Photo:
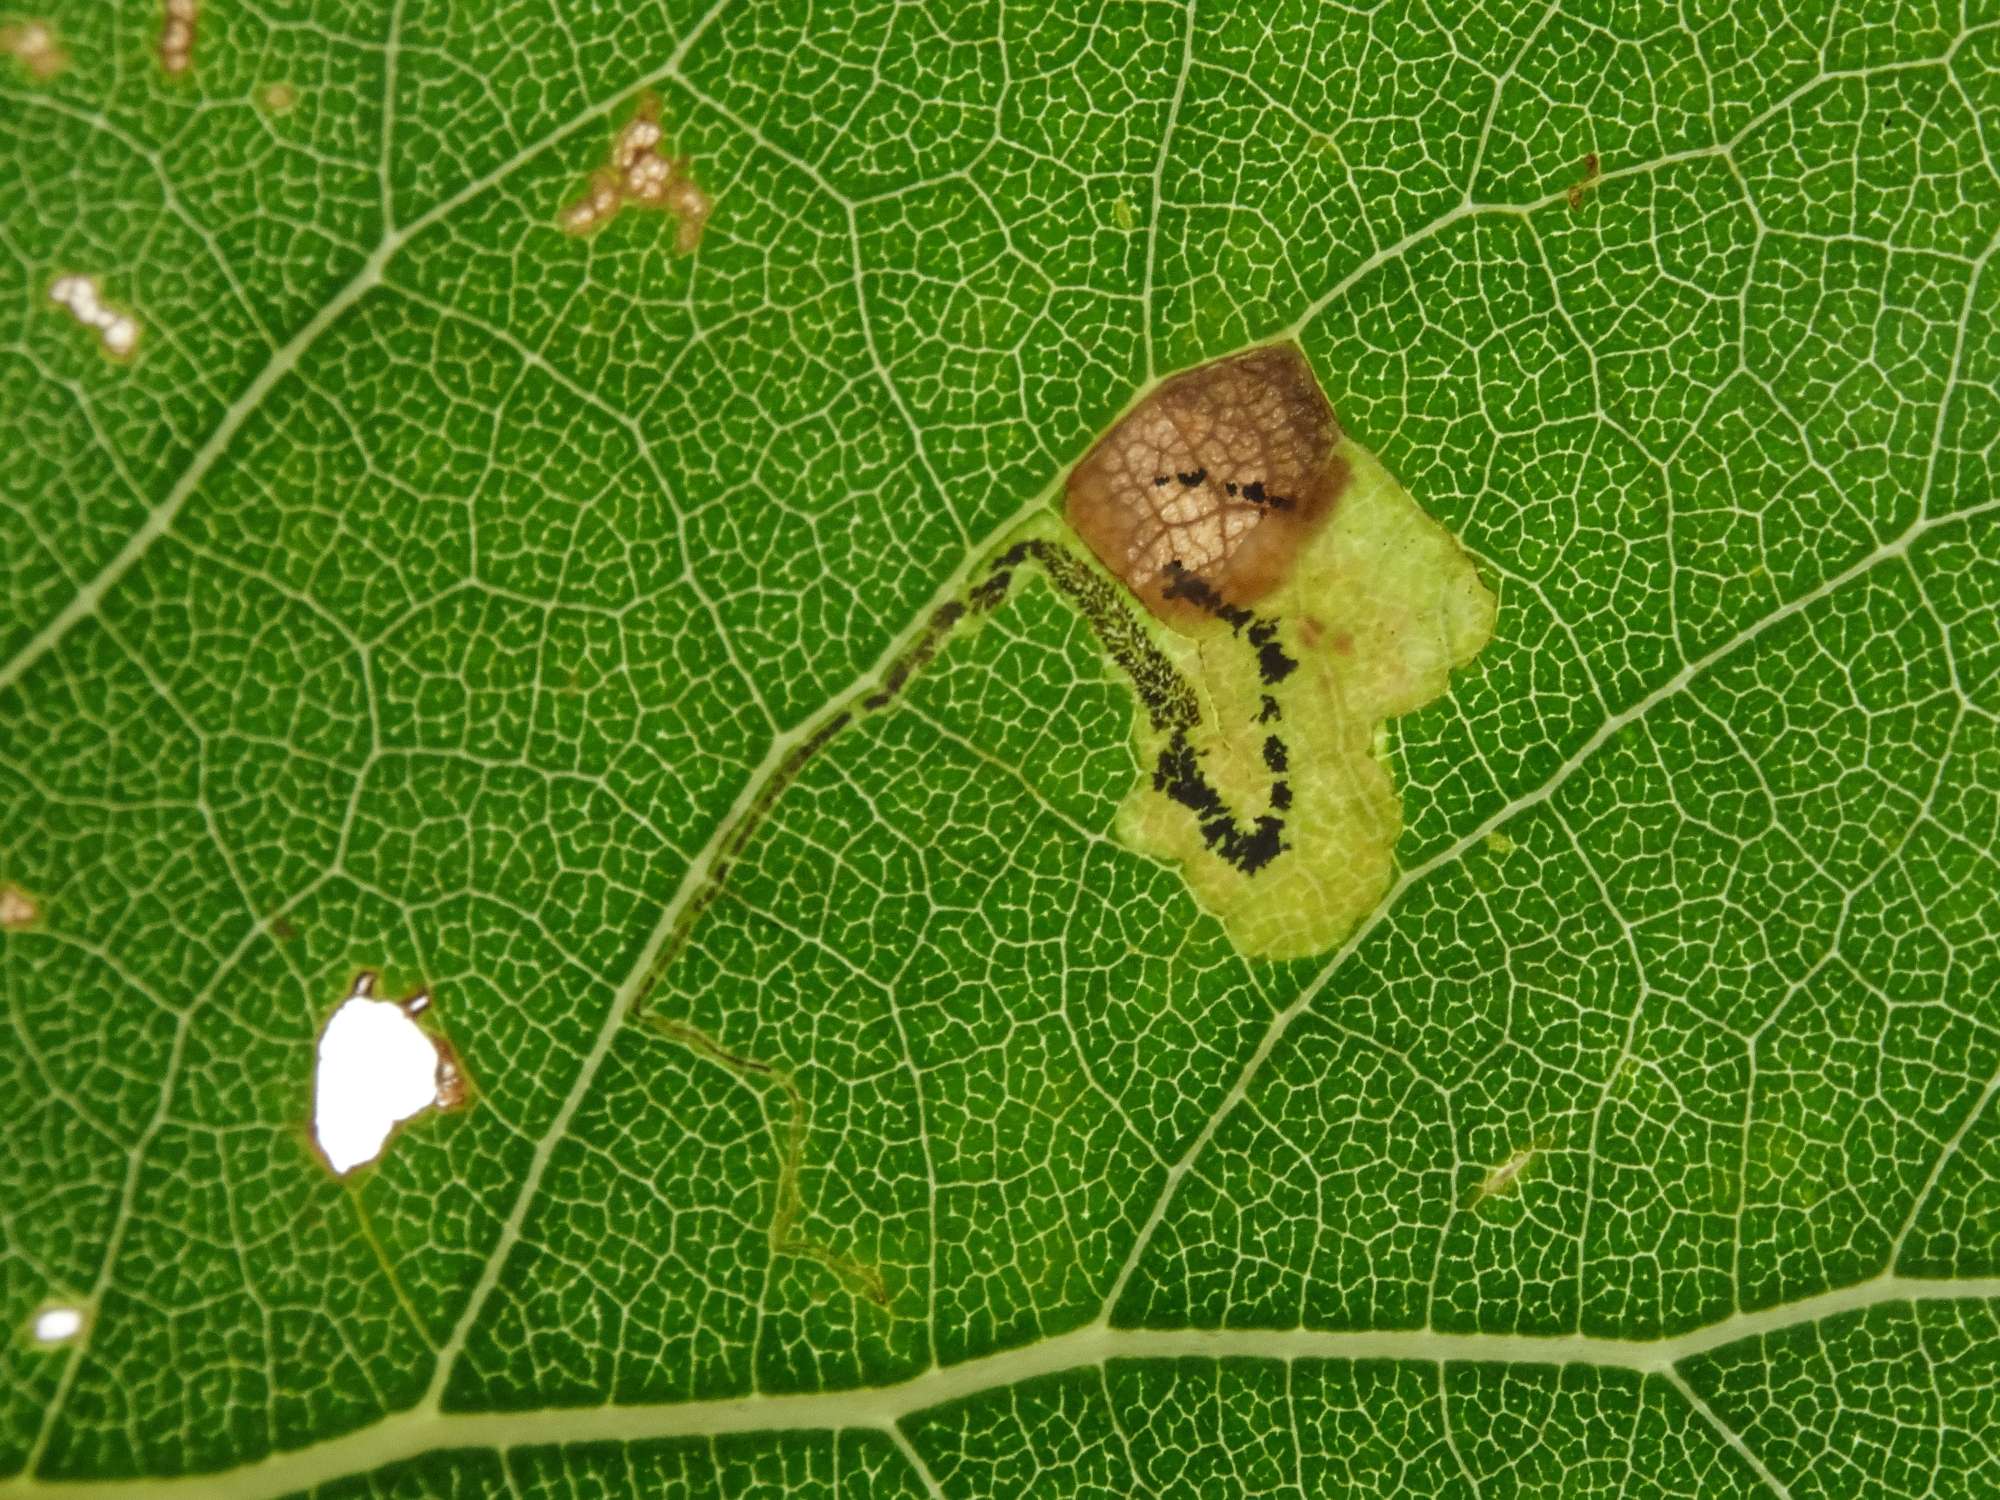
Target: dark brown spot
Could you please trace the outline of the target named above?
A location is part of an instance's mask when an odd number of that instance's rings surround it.
[[[1569,205],[1573,210],[1581,207],[1587,190],[1595,185],[1599,175],[1599,157],[1594,151],[1586,154],[1582,162],[1583,177],[1568,189],[1567,197]]]

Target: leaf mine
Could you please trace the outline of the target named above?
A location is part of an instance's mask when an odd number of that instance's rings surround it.
[[[1280,583],[1292,557],[1329,514],[1347,479],[1335,416],[1298,346],[1280,343],[1222,359],[1170,378],[1100,440],[1070,474],[1066,489],[1066,518],[1098,558],[1159,616],[1185,622],[1199,617],[1202,604],[1176,585],[1186,574],[1238,606],[1253,603]]]
[[[431,1003],[429,994],[421,990],[400,1003],[375,999],[375,973],[363,971],[321,1032],[316,1051],[312,1135],[319,1152],[336,1175],[342,1176],[377,1159],[396,1127],[428,1110],[451,1111],[464,1105],[468,1084],[451,1044],[417,1023]]]
[[[773,1255],[805,1258],[823,1265],[849,1290],[884,1310],[890,1309],[890,1292],[878,1269],[868,1263],[835,1250],[804,1232],[798,1225],[806,1210],[799,1184],[808,1130],[807,1099],[788,1070],[765,1061],[734,1054],[696,1026],[650,1013],[643,1018],[648,1030],[727,1070],[753,1089],[763,1082],[774,1083],[784,1096],[788,1123],[778,1155],[778,1182],[767,1238]]]
[[[1491,635],[1497,606],[1471,562],[1366,450],[1344,435],[1303,351],[1284,343],[1221,359],[1166,380],[1087,453],[1067,482],[1066,519],[1107,573],[1147,610],[1146,636],[1164,674],[1186,683],[1187,709],[1165,714],[1140,683],[1136,731],[1143,777],[1121,807],[1116,828],[1128,846],[1178,865],[1197,899],[1221,920],[1240,952],[1257,957],[1293,957],[1330,948],[1379,902],[1391,880],[1402,809],[1380,741],[1384,722],[1434,700]]]
[[[1491,637],[1497,606],[1471,562],[1366,450],[1343,434],[1301,350],[1276,344],[1170,378],[1088,452],[1068,481],[1067,525],[1051,516],[1028,524],[994,557],[961,599],[941,606],[913,646],[855,706],[835,712],[789,755],[765,796],[725,838],[713,872],[685,910],[634,999],[636,1017],[726,880],[734,857],[802,766],[858,717],[885,709],[949,639],[997,609],[1030,564],[1078,611],[1136,696],[1135,738],[1142,775],[1116,815],[1116,834],[1133,850],[1173,863],[1245,956],[1281,958],[1325,951],[1379,903],[1391,880],[1402,809],[1383,750],[1383,723],[1433,701]]]
[[[593,174],[585,193],[565,207],[560,218],[564,231],[578,235],[590,234],[616,216],[627,203],[661,211],[676,219],[676,253],[691,253],[697,246],[712,206],[707,195],[693,179],[689,159],[663,156],[660,149],[664,136],[658,117],[658,102],[649,96],[641,99],[633,117],[615,137],[606,167]]]

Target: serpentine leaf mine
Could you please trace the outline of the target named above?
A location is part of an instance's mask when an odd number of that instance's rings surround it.
[[[1469,560],[1364,448],[1344,437],[1302,351],[1278,344],[1217,361],[1164,382],[1096,445],[1069,476],[1067,524],[1049,514],[1029,523],[1003,546],[958,599],[943,602],[871,689],[828,715],[788,752],[757,801],[723,837],[712,871],[682,912],[631,1000],[630,1015],[657,1034],[730,1070],[751,1086],[778,1085],[788,1115],[770,1243],[775,1253],[819,1260],[851,1291],[887,1308],[890,1292],[873,1266],[802,1231],[806,1099],[786,1067],[740,1054],[653,1000],[765,816],[811,760],[855,722],[894,709],[905,689],[957,635],[1001,609],[1022,577],[1038,570],[1080,616],[1135,695],[1141,776],[1115,816],[1117,836],[1136,851],[1173,862],[1244,955],[1287,958],[1331,948],[1380,901],[1389,883],[1402,812],[1381,745],[1383,721],[1432,701],[1490,637],[1497,605]]]
[[[1337,944],[1380,900],[1390,883],[1402,809],[1380,741],[1383,722],[1429,703],[1490,638],[1497,606],[1471,562],[1366,450],[1344,435],[1303,351],[1282,343],[1217,360],[1168,379],[1126,416],[1080,461],[1067,482],[1066,519],[1109,574],[1146,608],[1152,676],[1187,684],[1170,705],[1140,682],[1137,736],[1144,775],[1119,811],[1118,835],[1134,849],[1177,863],[1195,894],[1247,955],[1289,958]]]

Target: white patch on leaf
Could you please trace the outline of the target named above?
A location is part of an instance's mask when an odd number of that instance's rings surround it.
[[[565,207],[561,216],[562,227],[571,234],[588,234],[612,218],[628,203],[664,211],[677,221],[676,250],[684,255],[696,248],[713,204],[692,177],[689,160],[660,154],[665,135],[659,122],[657,100],[642,99],[634,116],[615,137],[608,165],[593,175],[586,193]]]
[[[130,357],[139,341],[140,329],[135,317],[103,301],[96,278],[77,274],[66,274],[58,277],[51,286],[49,295],[52,302],[68,310],[77,321],[97,333],[104,352],[113,358],[122,360]]]
[[[82,1332],[85,1320],[83,1309],[70,1305],[48,1305],[38,1310],[32,1321],[32,1336],[37,1345],[52,1346],[71,1342]]]

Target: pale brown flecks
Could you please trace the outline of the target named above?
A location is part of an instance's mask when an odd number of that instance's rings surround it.
[[[25,891],[12,884],[0,885],[0,930],[16,931],[30,927],[40,919],[41,912],[39,903]]]
[[[158,57],[163,71],[170,76],[181,76],[191,69],[196,32],[197,0],[163,0],[164,13],[158,44]]]
[[[1538,1154],[1538,1144],[1517,1150],[1505,1161],[1491,1169],[1475,1190],[1474,1203],[1480,1203],[1506,1192],[1516,1185]]]
[[[1347,480],[1346,466],[1334,451],[1341,437],[1335,416],[1302,352],[1293,344],[1278,344],[1210,362],[1166,381],[1107,434],[1072,471],[1067,485],[1066,516],[1072,528],[1153,612],[1168,620],[1190,620],[1203,613],[1202,606],[1172,590],[1192,574],[1230,606],[1250,603],[1282,583],[1302,545],[1330,514]]]
[[[85,275],[67,274],[58,277],[50,286],[50,301],[66,309],[76,321],[97,333],[100,346],[105,354],[117,360],[127,360],[136,349],[140,334],[139,324],[131,314],[120,310],[103,300],[96,279]]]
[[[437,1052],[435,1108],[448,1112],[462,1107],[469,1096],[469,1087],[454,1049],[444,1037],[425,1032]],[[420,989],[400,1003],[404,1014],[414,1020],[429,1011],[432,1001],[427,989]],[[374,976],[364,975],[371,985]]]
[[[462,1108],[468,1097],[468,1086],[454,1053],[447,1043],[437,1041],[439,1058],[436,1077],[437,1083],[436,1106],[439,1110],[449,1112]]]
[[[265,111],[274,115],[282,115],[290,112],[297,105],[299,96],[297,89],[288,82],[278,81],[265,84],[258,91],[258,102]]]
[[[0,26],[0,50],[11,56],[34,78],[44,80],[55,77],[67,66],[68,58],[49,22],[38,20],[27,20]]]
[[[614,141],[608,165],[594,174],[585,193],[563,209],[561,225],[569,234],[588,234],[610,220],[628,203],[666,212],[677,221],[676,250],[685,254],[695,249],[712,206],[707,195],[692,178],[688,159],[663,156],[659,150],[665,136],[657,118],[657,103],[649,98],[641,101],[633,119],[623,127]]]

